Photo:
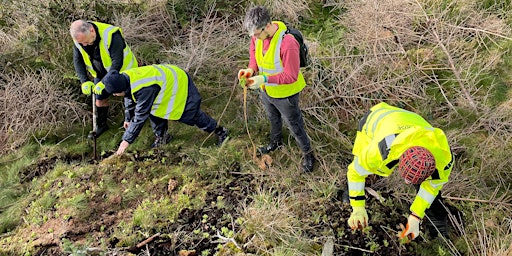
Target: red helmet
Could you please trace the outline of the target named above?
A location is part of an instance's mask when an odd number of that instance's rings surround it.
[[[408,149],[401,155],[397,169],[405,180],[413,184],[419,184],[427,178],[433,174],[436,169],[435,164],[435,160],[431,152],[425,148],[420,146],[416,146]]]

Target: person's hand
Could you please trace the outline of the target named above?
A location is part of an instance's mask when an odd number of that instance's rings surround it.
[[[240,69],[238,73],[238,78],[239,80],[243,77],[247,78],[252,77],[253,73],[254,75],[254,70],[252,68],[249,68],[245,69]]]
[[[126,120],[123,124],[123,128],[126,129],[129,127],[130,122],[126,122]]]
[[[247,79],[247,81],[246,86],[250,89],[255,90],[260,88],[260,86],[265,85],[263,84],[267,81],[267,77],[264,75],[260,75],[252,77],[251,77]]]
[[[105,86],[103,82],[98,82],[93,88],[93,92],[97,95],[101,95],[103,90],[105,89]]]
[[[364,206],[354,206],[356,207],[352,207],[353,211],[348,221],[348,224],[352,230],[361,229],[365,228],[368,224],[368,217],[367,212]]]
[[[94,88],[94,83],[91,81],[87,81],[81,84],[82,93],[86,95],[91,95],[92,89],[93,86]]]
[[[118,150],[116,151],[116,155],[121,155],[125,152],[126,148],[130,145],[128,142],[123,140],[119,146]]]
[[[402,223],[400,226],[402,230],[403,231],[399,232],[398,236],[400,239],[404,239],[406,237],[411,240],[416,238],[419,234],[420,233],[419,229],[419,225],[421,220],[419,217],[414,214],[410,214],[412,215],[409,215],[407,225],[406,223],[405,229]]]

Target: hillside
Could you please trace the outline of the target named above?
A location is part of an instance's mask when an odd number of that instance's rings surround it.
[[[236,78],[238,70],[247,66],[250,39],[241,23],[251,3],[244,1],[153,0],[143,1],[102,0],[90,2],[51,0],[6,0],[0,8],[0,157],[0,255],[323,255],[397,255],[512,255],[512,191],[512,161],[510,157],[512,126],[510,91],[512,84],[512,4],[510,0],[320,1],[258,0],[253,3],[268,6],[276,19],[301,30],[310,49],[311,64],[302,70],[308,85],[301,94],[301,106],[309,135],[318,161],[312,174],[301,171],[302,155],[289,131],[284,127],[284,148],[270,154],[271,163],[265,165],[253,157],[253,147],[267,144],[269,137],[269,123],[257,93],[251,90],[244,96]],[[229,140],[218,148],[216,139],[194,127],[176,122],[168,123],[173,140],[162,148],[149,148],[155,138],[147,124],[137,139],[123,156],[114,156],[124,131],[122,97],[111,97],[109,130],[97,140],[98,159],[94,159],[92,142],[86,138],[92,124],[91,98],[81,94],[79,82],[73,67],[73,54],[69,26],[76,19],[96,20],[120,26],[140,65],[171,63],[185,69],[194,80],[203,98],[202,109],[230,130]],[[421,236],[409,243],[402,243],[396,237],[400,224],[405,224],[416,192],[395,173],[387,178],[367,178],[367,207],[370,227],[360,231],[351,231],[347,224],[352,208],[341,200],[358,121],[371,106],[383,101],[417,113],[447,134],[455,159],[453,171],[442,192],[451,215],[449,236],[435,238],[424,232],[427,219],[422,222]]]

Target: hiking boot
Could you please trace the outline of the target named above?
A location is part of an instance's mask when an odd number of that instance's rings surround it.
[[[282,142],[280,141],[273,141],[268,144],[269,145],[263,146],[257,149],[259,155],[267,154],[278,149],[282,147]]]
[[[303,170],[305,173],[309,173],[313,171],[315,161],[316,161],[315,157],[313,153],[314,152],[309,152],[311,153],[307,153],[304,157],[303,163],[302,164]]]
[[[109,130],[109,126],[107,124],[108,115],[108,111],[109,107],[105,107],[97,107],[96,129],[96,133],[94,137],[93,135],[93,131],[89,132],[88,139],[93,140],[91,139],[97,138],[101,135],[106,131]]]
[[[151,144],[151,148],[153,148],[157,147],[162,146],[170,142],[172,138],[173,137],[169,134],[167,133],[163,136],[157,136],[153,144]]]
[[[214,133],[218,136],[218,141],[217,145],[220,147],[226,140],[228,138],[229,130],[227,128],[220,126],[219,126],[215,129]]]

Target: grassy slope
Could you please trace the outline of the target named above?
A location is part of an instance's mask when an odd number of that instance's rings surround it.
[[[33,254],[47,250],[55,252],[79,253],[89,248],[99,248],[103,253],[136,252],[134,245],[159,232],[158,241],[169,245],[168,250],[195,249],[204,254],[232,255],[236,252],[275,255],[318,255],[328,237],[336,237],[336,251],[350,251],[351,246],[373,251],[383,255],[387,247],[403,255],[414,254],[448,254],[456,252],[466,255],[507,255],[511,249],[510,219],[507,214],[510,202],[510,166],[507,153],[510,148],[506,123],[509,119],[507,113],[509,103],[503,95],[509,86],[511,56],[507,51],[498,67],[489,76],[488,81],[499,81],[494,85],[482,84],[492,92],[488,103],[489,113],[503,113],[489,116],[476,114],[460,105],[458,114],[442,110],[444,119],[434,121],[446,129],[458,155],[452,183],[445,187],[446,195],[465,199],[474,198],[493,201],[499,204],[466,200],[449,201],[464,213],[466,222],[462,233],[452,237],[453,249],[448,242],[426,239],[406,246],[395,244],[391,234],[387,240],[376,235],[382,226],[391,233],[406,210],[413,191],[398,188],[393,197],[388,187],[399,184],[395,176],[387,183],[379,181],[372,185],[390,199],[380,209],[375,201],[369,207],[374,225],[360,245],[358,238],[345,229],[349,211],[340,204],[338,191],[343,183],[345,166],[350,160],[350,141],[354,135],[351,131],[359,112],[348,114],[338,128],[343,132],[333,134],[331,125],[308,110],[306,114],[310,135],[320,159],[318,169],[311,175],[300,174],[300,154],[292,138],[287,136],[288,147],[273,155],[273,166],[262,172],[251,159],[251,144],[245,129],[240,91],[232,80],[236,71],[232,62],[214,71],[197,74],[196,80],[204,99],[204,109],[218,119],[231,130],[231,139],[221,148],[214,147],[214,137],[209,138],[196,128],[172,122],[170,132],[176,137],[171,144],[161,149],[148,150],[153,138],[147,126],[126,156],[120,158],[110,157],[123,132],[115,127],[99,140],[100,162],[91,163],[91,143],[84,138],[87,128],[77,127],[46,139],[40,144],[32,142],[15,152],[0,158],[3,179],[0,184],[0,252],[6,254]],[[311,4],[312,16],[305,19],[303,29],[315,48],[318,57],[329,56],[342,36],[333,26],[338,22],[332,18],[339,13]],[[249,94],[249,129],[256,146],[265,143],[268,135],[268,124],[255,94]],[[153,48],[140,46],[135,49],[150,63],[160,58]],[[381,215],[382,209],[389,209],[394,217],[390,223],[381,223],[387,217]],[[433,107],[421,108],[423,101],[416,105],[427,117]],[[309,78],[319,77],[314,68],[305,72]],[[497,49],[510,49],[510,43],[504,42]],[[439,95],[438,103],[445,109],[444,99]],[[180,54],[168,56],[171,60],[184,57]],[[241,49],[239,57],[245,59],[245,49]],[[305,106],[316,106],[306,98]],[[151,244],[153,250],[158,250],[155,243]],[[72,73],[68,66],[65,73]],[[56,69],[65,69],[58,64]],[[321,19],[314,16],[321,13]],[[321,63],[328,69],[328,63]]]

